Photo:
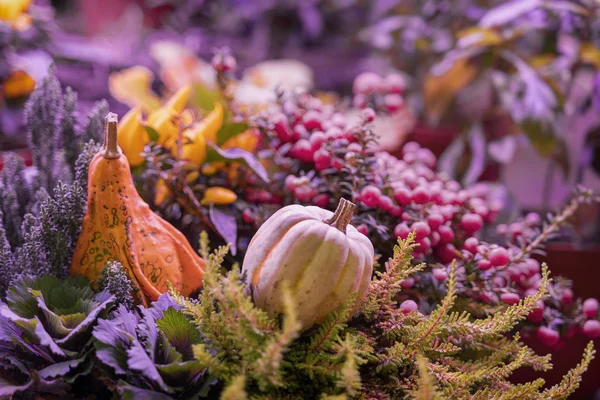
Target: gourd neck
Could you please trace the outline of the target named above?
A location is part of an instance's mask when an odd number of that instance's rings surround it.
[[[119,159],[122,153],[118,145],[118,134],[117,130],[118,120],[118,116],[114,113],[108,113],[105,118],[104,146],[102,152],[104,159]]]
[[[350,222],[354,214],[356,208],[355,204],[343,198],[341,198],[335,211],[333,216],[327,223],[344,233],[346,233],[346,228]]]

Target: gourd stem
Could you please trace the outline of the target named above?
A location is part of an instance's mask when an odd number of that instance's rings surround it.
[[[109,159],[116,159],[120,157],[122,153],[118,145],[117,134],[118,116],[114,113],[108,113],[105,118],[105,128],[104,145],[103,154],[104,158]]]
[[[344,233],[346,233],[346,227],[350,222],[355,211],[356,205],[353,203],[343,198],[341,198],[335,211],[333,217],[327,222],[332,226]]]

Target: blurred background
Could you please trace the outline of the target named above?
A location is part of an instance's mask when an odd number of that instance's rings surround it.
[[[30,93],[52,65],[61,83],[78,93],[81,116],[104,100],[110,110],[122,115],[135,104],[158,101],[151,93],[169,93],[189,83],[214,85],[215,77],[209,61],[216,50],[228,48],[238,61],[237,74],[246,89],[238,94],[254,100],[268,98],[277,86],[303,86],[345,105],[349,113],[366,105],[365,87],[384,80],[387,88],[396,88],[378,98],[376,129],[384,149],[398,155],[403,142],[415,141],[439,155],[438,167],[466,185],[481,181],[494,182],[504,203],[503,220],[532,211],[545,214],[566,204],[579,184],[600,192],[600,3],[595,0],[371,0],[81,0],[57,1],[0,0],[0,169],[2,151],[17,151],[30,162],[23,122],[23,107]],[[598,296],[596,263],[600,254],[600,211],[597,204],[581,207],[568,230],[560,234],[547,249],[553,273],[573,279],[579,296]],[[555,364],[574,365],[581,351],[564,351]]]
[[[126,99],[110,89],[110,75],[133,66],[145,66],[153,75],[152,88],[157,92],[182,84],[181,80],[214,80],[206,63],[217,48],[229,47],[237,60],[239,73],[264,86],[279,84],[284,76],[287,85],[307,85],[316,90],[332,91],[360,106],[360,96],[351,97],[354,77],[368,70],[383,75],[397,71],[404,77],[402,99],[389,98],[386,115],[381,117],[382,145],[392,152],[411,139],[441,155],[439,167],[467,183],[483,180],[501,182],[507,187],[507,203],[524,209],[544,212],[563,205],[578,184],[600,189],[600,20],[597,0],[560,1],[523,0],[517,1],[301,0],[102,0],[37,1],[5,0],[0,1],[0,79],[4,84],[0,108],[0,148],[7,150],[24,146],[21,107],[35,84],[54,61],[60,82],[75,89],[84,108],[103,98],[108,101],[110,109],[122,115],[128,108]],[[589,208],[577,229],[576,245],[585,246],[598,242],[598,210]]]

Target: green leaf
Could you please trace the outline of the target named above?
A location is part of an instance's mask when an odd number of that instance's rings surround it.
[[[199,332],[192,323],[188,320],[184,314],[171,307],[165,311],[162,318],[157,321],[157,326],[172,346],[176,348],[178,352],[188,359],[193,358],[192,345],[201,343],[202,339]]]
[[[157,142],[160,137],[159,133],[154,129],[151,127],[147,125],[144,125],[145,130],[147,133],[151,141],[156,142]]]
[[[231,138],[232,138],[242,133],[248,129],[249,125],[245,122],[233,122],[227,121],[229,122],[225,122],[221,128],[217,133],[217,145],[221,145]]]
[[[528,137],[530,142],[538,154],[543,157],[550,157],[554,155],[557,149],[558,141],[554,131],[552,125],[543,121],[539,121],[528,119],[520,124],[522,130]]]
[[[207,112],[212,111],[216,102],[218,102],[225,106],[226,103],[221,95],[219,91],[210,89],[203,85],[198,84],[193,87],[193,94],[192,103],[201,109]]]
[[[207,148],[206,162],[238,162],[253,170],[259,178],[268,183],[269,179],[267,172],[264,167],[254,155],[244,150],[236,148],[232,148],[224,150],[214,145],[209,145]]]

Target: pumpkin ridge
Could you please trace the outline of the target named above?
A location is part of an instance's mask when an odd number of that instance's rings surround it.
[[[277,241],[273,244],[271,248],[262,261],[258,266],[256,266],[252,274],[252,286],[256,287],[260,282],[260,272],[264,267],[270,256],[276,248],[284,238],[287,233],[294,227],[298,224],[294,224],[281,233]]]
[[[286,242],[282,242],[280,246],[276,246],[271,249],[268,255],[266,262],[271,262],[272,264],[267,264],[267,269],[263,272],[261,281],[257,287],[259,289],[264,288],[265,295],[263,301],[269,302],[274,301],[279,302],[282,298],[280,284],[283,280],[290,282],[290,290],[293,294],[295,289],[293,283],[295,280],[291,271],[298,260],[289,256],[299,248],[306,247],[307,241],[315,241],[315,238],[319,241],[323,238],[315,231],[316,236],[312,235],[315,228],[306,228],[304,227],[314,220],[306,219],[291,226],[288,232],[280,239],[288,239],[293,238],[292,243],[287,246],[284,246]]]
[[[299,276],[292,288],[291,292],[296,293],[303,282],[304,276],[305,275],[307,270],[312,266],[314,262],[317,257],[316,256],[322,248],[326,243],[325,239],[326,235],[327,234],[325,234],[322,241],[315,251],[314,255],[301,271]]]
[[[294,292],[298,292],[300,287],[308,285],[305,281],[305,275],[312,267],[315,259],[319,259],[323,260],[322,257],[318,257],[318,252],[322,249],[324,245],[333,245],[335,248],[337,239],[336,236],[342,235],[346,241],[345,235],[335,227],[326,226],[322,241],[315,252],[313,257],[309,263],[303,268],[299,277],[298,277],[294,286]],[[320,298],[321,295],[318,291],[312,295],[313,299],[320,299],[319,303],[323,305],[325,301],[333,292]],[[346,253],[345,263],[350,252],[348,250],[346,246],[344,246]],[[336,265],[341,265],[341,259],[337,259]],[[332,265],[326,265],[325,268],[332,268]],[[328,240],[328,236],[331,238]]]
[[[349,251],[345,261],[344,266],[342,270],[339,278],[336,283],[336,284],[333,289],[333,293],[337,293],[344,279],[349,267],[351,261],[350,257],[351,255]],[[356,264],[360,265],[360,262]]]

